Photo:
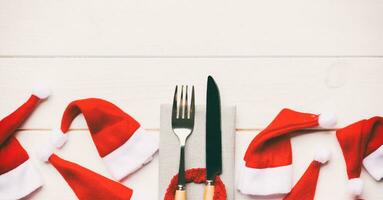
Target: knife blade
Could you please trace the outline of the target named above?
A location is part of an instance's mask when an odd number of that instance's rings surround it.
[[[204,200],[212,200],[214,192],[214,178],[222,173],[222,153],[221,130],[221,112],[220,99],[218,87],[216,83],[213,78],[209,75],[207,83],[207,90],[206,113],[206,170],[207,168],[206,177],[206,184],[204,196]]]

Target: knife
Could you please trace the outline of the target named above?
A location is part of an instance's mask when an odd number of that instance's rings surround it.
[[[214,179],[222,173],[222,157],[221,153],[222,149],[221,134],[221,113],[219,91],[217,85],[214,80],[210,75],[207,82],[207,91],[206,114],[206,176],[206,182],[204,194],[204,200],[213,200],[214,192]]]

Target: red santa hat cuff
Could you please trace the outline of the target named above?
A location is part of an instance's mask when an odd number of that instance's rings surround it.
[[[383,178],[383,117],[373,117],[367,120],[362,120],[336,131],[337,138],[343,153],[346,164],[349,181],[349,189],[351,193],[357,196],[362,193],[363,185],[363,181],[359,178],[360,176],[363,165],[366,170],[377,182]]]
[[[0,150],[0,156],[1,160],[0,165],[0,195],[1,199],[20,199],[26,196],[34,191],[41,186],[42,186],[43,182],[40,173],[36,170],[31,161],[27,153],[18,141],[13,135],[6,142],[1,145]]]
[[[262,195],[285,194],[291,191],[293,178],[292,175],[292,152],[290,138],[293,132],[306,128],[312,128],[316,127],[329,128],[334,127],[336,123],[336,116],[329,114],[322,114],[318,115],[314,114],[297,112],[289,109],[283,109],[271,123],[271,124],[258,134],[251,142],[245,154],[243,162],[239,164],[239,169],[237,183],[237,187],[240,192],[244,194],[255,195]]]
[[[64,144],[68,137],[66,133],[69,129],[71,123],[78,114],[82,113],[86,121],[94,143],[107,168],[111,174],[116,180],[120,180],[138,169],[151,160],[154,154],[157,152],[159,143],[157,136],[146,133],[139,123],[132,117],[110,102],[100,99],[92,98],[73,101],[69,104],[64,112],[61,123],[61,133],[57,134],[53,142],[55,146],[59,148]]]
[[[0,165],[0,195],[1,199],[19,199],[28,195],[41,186],[42,186],[43,182],[39,172],[35,168],[29,158],[29,155],[14,136],[15,132],[21,125],[32,113],[42,99],[46,98],[49,94],[49,90],[40,88],[29,97],[29,99],[12,113],[7,116],[0,121],[0,156],[1,160]]]

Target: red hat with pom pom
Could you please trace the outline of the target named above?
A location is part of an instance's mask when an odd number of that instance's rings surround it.
[[[21,145],[17,139],[13,135],[15,132],[21,125],[31,114],[37,106],[41,100],[47,98],[51,94],[49,90],[42,88],[36,88],[28,100],[12,113],[0,121],[0,195],[1,199],[19,199],[24,197],[34,191],[42,185],[42,180],[40,175],[31,162],[28,154]]]
[[[357,196],[362,193],[363,181],[359,178],[361,173],[362,165],[372,177],[378,181],[382,179],[383,175],[383,117],[373,117],[367,120],[362,120],[336,131],[337,138],[342,150],[346,164],[349,181],[349,189],[352,194]]]
[[[271,123],[271,124],[258,134],[252,141],[248,147],[244,158],[244,162],[240,163],[237,184],[238,190],[242,193],[252,195],[262,195],[285,194],[291,191],[292,184],[292,152],[290,138],[292,133],[301,129],[318,127],[329,128],[335,126],[336,122],[335,115],[323,114],[318,115],[314,114],[297,112],[289,109],[283,109]]]
[[[79,165],[65,160],[61,158],[55,154],[51,154],[48,160],[57,170],[60,173],[79,199],[82,200],[107,199],[126,200],[132,199],[133,192],[131,189],[125,186],[120,183],[107,178],[101,175]]]
[[[320,170],[320,167],[328,161],[330,157],[330,152],[326,150],[325,150],[318,152],[314,159],[306,170],[305,172],[300,179],[294,186],[290,193],[285,196],[284,200],[314,200],[316,188]]]
[[[93,98],[88,98],[74,101],[69,104],[64,112],[61,123],[61,132],[58,137],[54,141],[56,147],[61,147],[67,139],[67,132],[73,120],[81,113],[82,113],[86,121],[94,143],[107,168],[111,174],[116,180],[120,180],[128,175],[132,173],[151,160],[153,155],[158,149],[158,136],[145,133],[139,122],[112,103],[101,99]]]

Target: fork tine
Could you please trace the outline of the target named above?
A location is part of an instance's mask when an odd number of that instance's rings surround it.
[[[177,102],[178,90],[178,86],[176,86],[175,89],[173,101],[172,112],[172,119],[176,119],[177,117]]]
[[[186,85],[185,96],[185,118],[188,119],[189,119],[189,108],[188,93],[188,85]]]
[[[182,85],[181,90],[180,106],[179,107],[179,118],[183,119],[184,117],[184,105],[185,107],[184,100],[184,85]]]
[[[195,95],[194,86],[192,86],[191,102],[190,109],[190,119],[194,120],[195,112]]]

